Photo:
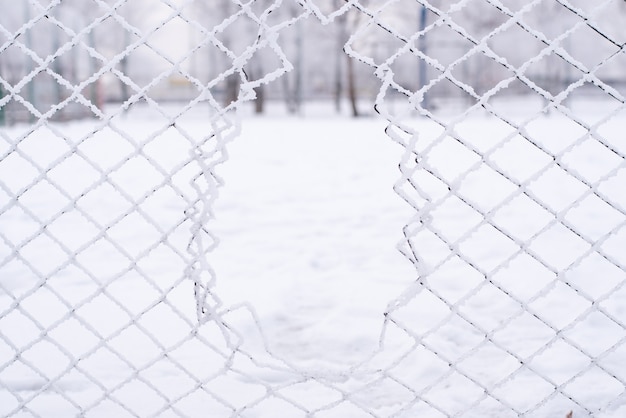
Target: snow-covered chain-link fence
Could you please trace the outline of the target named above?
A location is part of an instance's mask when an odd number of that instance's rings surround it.
[[[147,7],[138,11],[132,1],[4,0],[0,30],[0,122],[9,125],[0,129],[0,416],[71,416],[492,417],[621,417],[626,415],[626,108],[618,80],[624,67],[623,1],[409,0],[306,0],[146,1]],[[296,360],[276,350],[252,304],[230,305],[221,301],[213,268],[210,254],[218,242],[211,229],[217,192],[222,183],[214,169],[227,159],[227,144],[241,133],[237,109],[292,70],[293,57],[281,42],[305,21],[339,26],[350,35],[344,50],[353,59],[369,65],[381,85],[374,109],[390,122],[385,133],[404,150],[395,192],[415,210],[399,248],[416,269],[414,281],[381,312],[378,346],[360,360],[330,365]],[[183,107],[154,98],[177,89],[193,93]],[[213,65],[200,75],[192,64],[200,56],[212,56]],[[116,89],[122,105],[104,105],[105,89]],[[97,119],[63,122],[85,113]],[[132,72],[127,62],[131,57],[142,64]],[[107,25],[104,41],[93,35]],[[149,22],[139,28],[131,14]],[[232,85],[240,89],[229,100]]]

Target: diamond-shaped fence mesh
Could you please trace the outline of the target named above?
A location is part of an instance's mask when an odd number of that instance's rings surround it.
[[[0,416],[407,417],[621,417],[626,415],[626,113],[623,79],[626,7],[623,1],[403,0],[144,0],[0,0],[0,281]],[[401,146],[400,176],[393,189],[413,211],[398,248],[415,270],[413,280],[377,314],[377,343],[368,355],[331,364],[302,356],[287,356],[274,343],[253,303],[228,304],[220,297],[212,257],[219,236],[211,227],[222,181],[215,168],[228,159],[227,146],[241,134],[241,106],[260,97],[265,87],[282,83],[302,58],[302,37],[319,36],[302,31],[305,24],[337,35],[353,63],[366,64],[379,83],[373,109],[387,121],[386,135]],[[298,69],[297,85],[313,84],[317,78]],[[359,353],[359,340],[340,342]]]

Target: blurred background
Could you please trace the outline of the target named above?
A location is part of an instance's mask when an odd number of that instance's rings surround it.
[[[593,21],[583,19],[577,14],[591,11],[597,4],[581,0],[569,2],[570,8],[556,1],[543,1],[533,7],[517,0],[452,2],[435,0],[423,4],[410,0],[403,1],[363,0],[358,3],[362,13],[354,8],[325,25],[305,14],[298,1],[251,1],[244,10],[230,0],[190,1],[135,0],[124,2],[109,0],[66,0],[60,1],[0,0],[0,124],[33,121],[43,114],[50,120],[67,120],[94,116],[97,112],[86,101],[77,100],[77,92],[98,109],[111,105],[127,107],[142,101],[201,103],[210,96],[224,107],[236,100],[241,83],[260,79],[284,68],[287,59],[294,69],[275,82],[258,86],[252,110],[260,114],[268,111],[267,103],[279,104],[283,110],[297,114],[304,102],[323,101],[356,116],[369,111],[381,84],[368,64],[348,58],[342,49],[354,33],[349,47],[378,65],[385,63],[393,72],[394,87],[385,100],[394,100],[394,96],[422,92],[415,110],[434,112],[444,104],[455,103],[464,109],[475,104],[480,97],[536,96],[538,92],[550,101],[589,72],[609,86],[623,92],[626,88],[625,57],[615,39],[625,41],[623,23],[626,16],[626,1],[613,2],[593,15]],[[285,57],[269,46],[256,51],[240,72],[235,63],[260,36],[258,18],[268,13],[268,26],[282,25],[294,18],[301,22],[281,30],[278,42]],[[590,78],[562,97],[606,95]],[[319,11],[328,16],[346,3],[338,0],[319,1]],[[366,13],[380,9],[376,22],[363,26]],[[522,8],[528,9],[509,19]]]

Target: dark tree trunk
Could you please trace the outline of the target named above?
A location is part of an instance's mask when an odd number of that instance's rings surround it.
[[[236,73],[229,76],[226,80],[224,106],[228,106],[233,102],[237,101],[239,92],[239,81],[238,74]]]
[[[264,112],[265,94],[265,86],[266,85],[262,84],[256,89],[255,110],[256,115],[257,114],[261,114]]]
[[[353,59],[349,55],[345,54],[346,62],[346,69],[345,73],[346,79],[347,96],[349,100],[351,109],[352,116],[356,117],[360,116],[357,103],[357,87],[356,70]],[[343,52],[345,53],[345,46],[349,39],[348,33],[352,32],[354,28],[358,27],[358,22],[360,18],[360,11],[353,15],[348,14],[355,11],[351,9],[349,12],[339,17],[337,21],[339,33],[338,36],[341,42]],[[340,107],[340,99],[342,84],[339,80],[336,84],[336,90],[335,94],[336,106]],[[340,74],[341,68],[336,69]],[[353,19],[349,19],[352,15]]]
[[[334,82],[334,92],[335,108],[337,113],[341,112],[341,102],[343,87],[342,60],[343,61],[345,53],[343,49],[348,40],[347,29],[347,21],[346,14],[337,17],[337,33],[336,37],[337,43],[337,53],[335,61]],[[335,7],[339,7],[341,3],[340,1],[335,1]]]
[[[250,61],[248,67],[245,72],[249,81],[257,80],[263,73],[263,67],[262,57],[256,54]],[[255,90],[256,97],[254,101],[254,107],[255,113],[260,114],[264,112],[265,96],[265,91],[266,87],[265,84],[260,84]]]
[[[352,57],[346,55],[347,61],[347,79],[348,99],[349,97],[353,117],[357,117],[361,115],[358,110],[357,101],[357,88],[356,75],[354,65],[354,61]]]

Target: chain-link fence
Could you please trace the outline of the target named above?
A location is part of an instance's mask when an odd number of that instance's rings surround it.
[[[132,1],[6,0],[0,3],[0,172],[0,416],[61,416],[510,417],[620,417],[626,414],[626,154],[623,76],[626,8],[623,1],[385,0],[318,1],[314,0]],[[218,238],[212,230],[218,189],[223,185],[215,167],[227,160],[227,145],[241,133],[239,111],[252,99],[260,106],[280,85],[291,109],[324,89],[305,64],[320,60],[319,74],[334,74],[322,44],[342,43],[349,60],[336,62],[336,74],[348,80],[335,92],[363,100],[367,71],[378,79],[373,109],[389,122],[385,134],[403,148],[395,190],[415,214],[402,230],[401,252],[416,274],[377,316],[377,343],[365,356],[358,347],[336,362],[307,361],[306,339],[299,357],[280,351],[253,303],[232,304],[222,301],[211,255]],[[241,264],[266,243],[260,241],[239,256]],[[342,331],[343,348],[363,345]],[[280,120],[271,127],[274,133],[287,129]]]

